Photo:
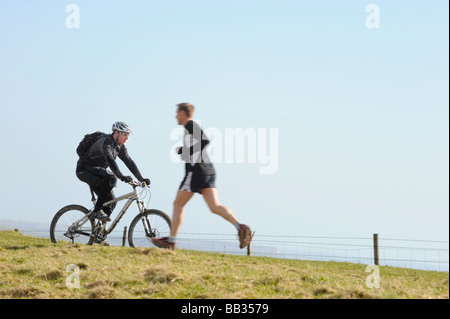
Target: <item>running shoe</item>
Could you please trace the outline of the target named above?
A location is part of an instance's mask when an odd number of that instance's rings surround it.
[[[171,243],[168,241],[168,237],[163,237],[158,239],[158,238],[153,237],[152,240],[153,244],[158,247],[166,249],[175,249],[176,244],[175,243]]]
[[[240,243],[240,246],[239,246],[241,249],[246,247],[250,244],[251,238],[251,231],[250,227],[244,224],[240,224],[240,226],[238,232],[239,239]]]

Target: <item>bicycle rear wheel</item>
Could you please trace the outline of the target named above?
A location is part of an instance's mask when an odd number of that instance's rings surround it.
[[[89,210],[82,206],[78,205],[68,205],[59,210],[55,215],[50,226],[50,238],[53,243],[57,243],[63,241],[68,241],[74,243],[86,244],[91,245],[95,239],[91,236],[95,226],[95,220],[86,216],[89,212]]]
[[[134,218],[130,225],[128,233],[128,239],[130,247],[154,247],[151,238],[154,237],[160,238],[161,237],[166,237],[170,235],[171,220],[169,216],[163,212],[159,210],[153,209],[149,209],[138,215]]]

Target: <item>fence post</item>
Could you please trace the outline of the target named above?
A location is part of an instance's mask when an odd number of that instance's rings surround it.
[[[373,234],[373,238],[374,252],[374,264],[378,266],[379,266],[379,249],[378,234],[374,233],[376,234]]]
[[[125,247],[126,243],[126,236],[127,230],[127,226],[125,226],[124,229],[122,241],[122,246]]]
[[[252,239],[255,233],[254,230],[251,235],[251,237],[249,245],[247,247],[247,255],[250,256],[251,256],[251,247]]]

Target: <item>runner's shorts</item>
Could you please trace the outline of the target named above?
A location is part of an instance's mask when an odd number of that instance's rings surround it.
[[[197,173],[191,172],[187,172],[178,190],[182,190],[186,191],[191,192],[201,193],[201,190],[205,188],[213,188],[215,187],[215,183],[216,175],[204,175]]]

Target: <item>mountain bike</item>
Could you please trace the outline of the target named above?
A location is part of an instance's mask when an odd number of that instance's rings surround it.
[[[133,202],[136,202],[140,213],[133,219],[129,227],[128,234],[128,242],[131,247],[154,247],[151,237],[162,237],[170,235],[171,218],[162,211],[155,209],[147,209],[142,199],[150,193],[149,188],[145,183],[140,183],[132,180],[129,184],[133,188],[132,192],[123,195],[105,203],[103,206],[108,206],[119,201],[127,199],[123,207],[117,216],[107,228],[107,222],[97,220],[90,216],[95,212],[93,208],[89,210],[81,205],[69,205],[62,208],[55,214],[50,226],[50,238],[53,243],[57,243],[61,241],[69,241],[76,243],[91,245],[95,243],[103,243],[108,235],[112,232]],[[95,207],[96,199],[94,193],[91,188],[92,200]]]

